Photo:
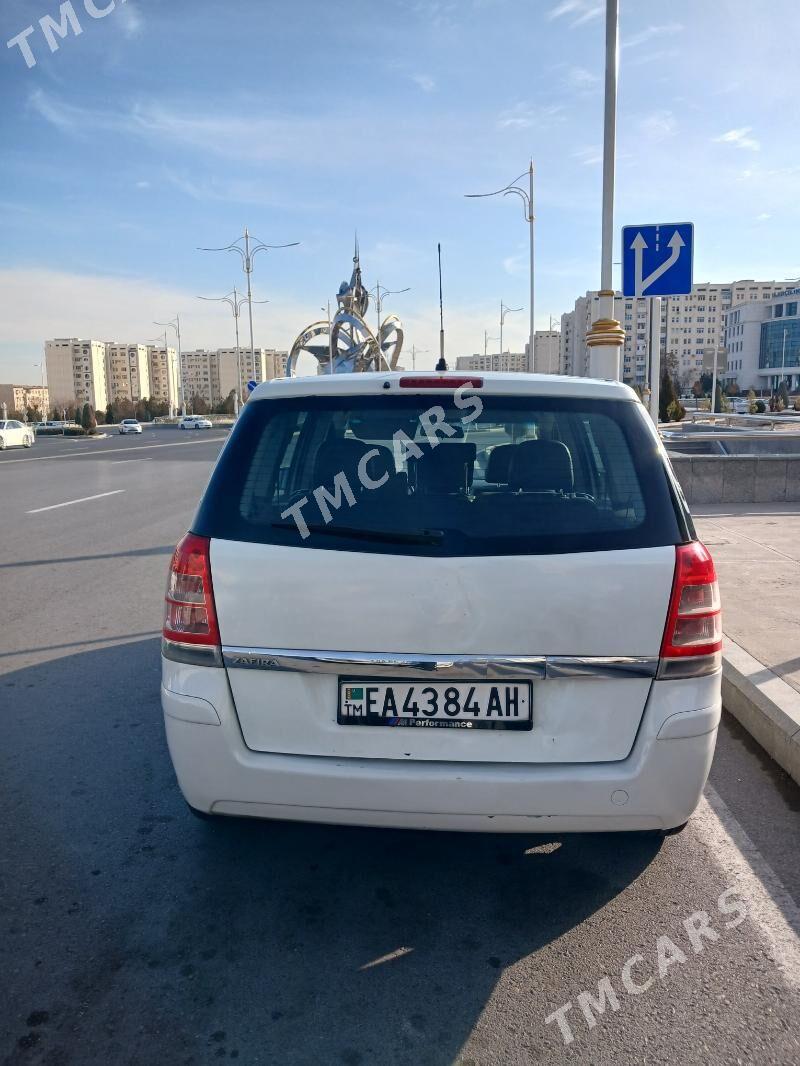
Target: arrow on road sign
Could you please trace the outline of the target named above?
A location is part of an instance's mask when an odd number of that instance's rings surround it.
[[[678,231],[676,229],[668,244],[670,251],[670,256],[645,278],[643,278],[643,261],[644,251],[649,247],[640,231],[637,234],[629,247],[634,251],[635,263],[635,295],[639,297],[643,296],[645,291],[651,285],[676,263],[685,244]]]

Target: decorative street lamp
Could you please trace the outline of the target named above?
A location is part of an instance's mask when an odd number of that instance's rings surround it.
[[[182,415],[186,415],[186,401],[184,393],[181,342],[180,316],[176,315],[174,320],[164,322],[154,321],[154,324],[174,329],[177,338],[178,394],[178,399]],[[167,336],[165,332],[165,355],[167,370],[169,375],[169,361],[167,345]]]
[[[232,309],[235,325],[235,336],[237,379],[234,404],[235,408],[234,414],[237,418],[242,403],[241,396],[241,385],[242,381],[241,358],[239,331],[239,320],[241,308],[248,300],[247,296],[239,296],[235,286],[231,294],[218,298],[198,297],[199,299],[210,302],[224,302]],[[254,301],[254,303],[264,304],[270,302],[267,300]],[[253,354],[253,366],[255,369],[254,352]]]
[[[508,313],[521,311],[523,308],[515,308],[506,306],[502,300],[501,302],[500,319],[500,355],[502,360],[503,350],[503,335],[505,319]]]
[[[534,165],[531,159],[528,171],[523,173],[508,185],[492,192],[483,194],[464,194],[469,198],[485,198],[500,195],[516,194],[523,202],[525,219],[529,226],[530,262],[530,271],[529,275],[530,289],[529,353],[528,360],[528,368],[532,373],[535,369],[534,360],[534,346],[535,324],[534,318],[535,300],[535,223],[534,200]],[[526,173],[529,179],[527,191],[517,184],[524,179]]]

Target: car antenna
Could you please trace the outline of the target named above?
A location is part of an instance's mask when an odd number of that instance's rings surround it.
[[[438,259],[439,287],[440,319],[440,334],[439,338],[440,342],[440,357],[435,368],[437,372],[446,371],[448,368],[444,353],[444,336],[443,313],[442,282],[441,251],[441,244],[437,243]]]

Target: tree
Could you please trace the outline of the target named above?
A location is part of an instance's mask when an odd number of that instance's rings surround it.
[[[105,424],[113,424],[114,420],[114,415],[113,406],[110,401],[107,405],[105,415]]]
[[[704,371],[701,375],[699,380],[702,388],[702,394],[706,395],[710,394],[713,383],[713,374],[709,371]]]
[[[693,384],[691,388],[692,394],[698,399],[704,395],[704,391],[702,381],[698,378]]]
[[[204,397],[197,394],[193,394],[190,401],[193,413],[200,415],[208,414],[210,409],[208,404]]]
[[[782,405],[782,409],[786,409],[789,405],[789,393],[785,379],[781,381],[778,390],[778,397]]]
[[[716,388],[713,400],[713,407],[712,409],[714,413],[724,413],[730,409],[730,406],[723,395],[722,389],[719,380],[716,385]]]
[[[675,399],[669,406],[667,412],[669,421],[682,421],[686,414],[686,409],[679,399]]]
[[[84,403],[80,423],[84,430],[89,431],[95,429],[97,425],[95,414],[93,407],[90,403]]]
[[[736,396],[740,394],[740,388],[737,382],[733,381],[729,381],[725,387],[724,391],[727,396]]]
[[[665,422],[669,420],[669,407],[678,399],[672,379],[667,368],[665,367],[662,374],[659,395],[659,421]]]

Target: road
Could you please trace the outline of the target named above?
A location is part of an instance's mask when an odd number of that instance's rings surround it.
[[[664,840],[630,836],[490,837],[230,821],[202,824],[188,814],[176,786],[164,741],[159,700],[159,633],[168,554],[188,524],[224,434],[190,435],[150,428],[141,436],[92,441],[40,440],[33,450],[0,456],[0,567],[2,598],[0,818],[0,1061],[10,1064],[201,1064],[210,1063],[477,1066],[538,1063],[787,1063],[800,1061],[800,953],[796,936],[800,895],[800,790],[726,717],[706,797],[685,833]],[[710,928],[694,946],[683,920],[706,911]],[[605,976],[612,991],[602,1015],[590,1004]],[[732,908],[743,899],[745,920]]]

